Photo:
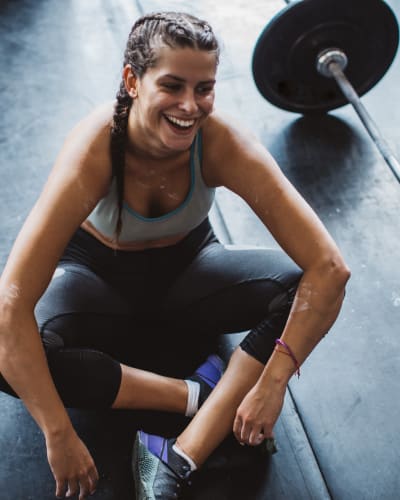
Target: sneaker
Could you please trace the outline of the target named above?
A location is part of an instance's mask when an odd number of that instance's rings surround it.
[[[158,436],[148,434],[142,431],[137,431],[133,452],[133,461],[132,465],[134,475],[136,495],[136,500],[174,500],[181,498],[182,492],[186,487],[190,485],[189,477],[191,473],[190,466],[184,458],[176,454],[172,448],[175,442],[175,438],[169,439]]]
[[[247,467],[265,463],[270,459],[272,455],[278,451],[276,445],[274,438],[265,439],[262,443],[256,446],[241,446],[236,439],[232,432],[212,453],[203,466],[203,469],[210,470],[227,470],[232,472],[234,470],[241,470]]]
[[[199,409],[207,398],[223,375],[225,368],[225,363],[218,355],[214,354],[209,356],[206,360],[195,372],[192,376],[187,379],[200,383],[200,392],[198,405]]]

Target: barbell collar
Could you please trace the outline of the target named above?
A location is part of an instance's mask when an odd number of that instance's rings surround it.
[[[317,58],[316,67],[318,72],[322,75],[326,77],[333,77],[332,71],[329,66],[334,63],[339,66],[342,71],[346,68],[348,61],[346,54],[341,50],[337,48],[330,48],[324,50],[318,54]]]

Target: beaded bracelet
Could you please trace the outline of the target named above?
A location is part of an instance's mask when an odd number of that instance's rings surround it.
[[[283,347],[287,350],[287,354],[290,356],[294,363],[296,367],[296,372],[295,372],[298,378],[300,377],[300,366],[295,356],[289,346],[282,340],[278,338],[278,339],[275,340],[275,343]]]

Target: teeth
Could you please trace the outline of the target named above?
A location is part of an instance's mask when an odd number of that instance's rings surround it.
[[[175,117],[168,115],[165,116],[173,123],[176,124],[181,127],[185,127],[188,128],[192,126],[194,124],[195,120],[185,120],[179,119]]]

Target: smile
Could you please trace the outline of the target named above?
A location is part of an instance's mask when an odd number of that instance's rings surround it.
[[[194,119],[190,120],[188,120],[180,119],[170,115],[164,115],[167,120],[174,125],[180,127],[178,128],[187,129],[194,125],[195,121]]]

